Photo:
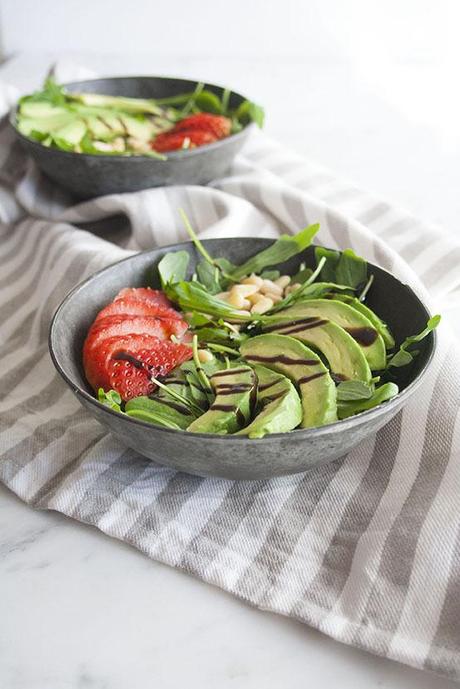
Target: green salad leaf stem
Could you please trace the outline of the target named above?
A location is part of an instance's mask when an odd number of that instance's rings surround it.
[[[198,338],[195,333],[193,336],[192,342],[193,360],[195,364],[197,374],[201,384],[203,387],[206,393],[212,392],[211,384],[202,366],[199,358],[198,347]]]
[[[156,386],[175,399],[195,413],[201,414],[203,410],[197,405],[189,399],[177,392],[173,390],[167,385],[162,382],[153,376],[151,376],[151,380]]]
[[[253,273],[257,274],[262,272],[266,268],[274,266],[284,262],[306,249],[311,244],[312,240],[319,230],[319,224],[314,224],[305,228],[295,235],[283,235],[271,245],[246,261],[243,265],[238,266],[231,272],[230,276],[234,281],[238,281],[244,277]]]
[[[389,358],[387,364],[387,368],[392,367],[400,367],[411,363],[414,358],[418,353],[418,350],[408,351],[410,346],[421,341],[437,328],[441,320],[441,315],[435,315],[429,319],[426,326],[419,334],[407,337],[401,345],[398,351]]]
[[[104,405],[115,411],[121,412],[122,411],[121,407],[122,401],[120,394],[114,390],[110,390],[106,393],[101,386],[98,390],[98,401]]]
[[[158,265],[158,271],[160,278],[162,287],[164,288],[171,283],[173,284],[185,280],[188,265],[190,257],[186,251],[179,251],[175,252],[169,252],[163,256]]]
[[[370,399],[374,392],[374,385],[360,380],[342,381],[337,387],[337,399],[339,402],[360,400],[365,399]]]
[[[338,402],[338,413],[339,419],[344,419],[361,412],[369,410],[396,396],[400,390],[395,383],[389,382],[376,389],[372,396],[366,399],[362,399],[351,401],[346,401]]]

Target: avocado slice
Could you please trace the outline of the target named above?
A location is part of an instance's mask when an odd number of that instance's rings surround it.
[[[298,302],[286,309],[270,316],[264,317],[264,325],[275,324],[288,320],[293,326],[306,318],[316,317],[328,319],[346,330],[362,349],[371,370],[380,370],[386,367],[386,353],[384,340],[368,318],[347,304],[333,299],[310,299]]]
[[[130,136],[141,141],[147,142],[151,140],[157,129],[152,122],[146,119],[141,120],[128,115],[120,114],[119,118],[122,124],[125,129],[125,133]]]
[[[63,147],[73,148],[80,143],[86,132],[86,125],[82,119],[76,119],[75,120],[57,129],[53,130],[52,134],[54,141]]]
[[[266,334],[251,338],[242,344],[240,350],[243,357],[251,364],[261,364],[287,377],[297,386],[300,391],[302,406],[302,427],[313,427],[331,423],[337,420],[336,388],[327,368],[322,362],[319,356],[299,341],[290,336],[277,334]]]
[[[395,340],[387,324],[381,319],[367,306],[356,298],[349,295],[339,294],[334,293],[332,298],[336,300],[342,301],[361,313],[363,315],[370,321],[382,337],[385,343],[387,349],[393,349],[395,346]]]
[[[22,116],[28,118],[48,119],[48,118],[57,116],[68,115],[69,111],[67,108],[56,106],[51,103],[42,101],[25,101],[20,104],[19,111]]]
[[[285,322],[268,326],[264,330],[292,336],[307,345],[316,349],[324,355],[328,362],[330,369],[337,379],[342,380],[356,379],[370,382],[372,374],[362,349],[349,333],[337,324],[327,320],[313,316],[305,319],[300,323],[294,324]]]
[[[299,396],[292,382],[286,377],[262,366],[253,366],[258,379],[257,405],[260,410],[252,422],[234,435],[245,435],[251,438],[261,438],[268,434],[287,432],[295,428],[302,422],[302,409]]]
[[[188,426],[187,430],[192,432],[221,434],[234,433],[247,424],[250,418],[256,398],[257,386],[257,379],[255,373],[250,367],[243,365],[236,368],[223,370],[215,373],[211,376],[211,384],[216,396],[208,411],[199,417]]]
[[[84,119],[90,132],[96,140],[105,141],[113,138],[114,134],[113,129],[107,125],[103,118],[96,115],[88,115]]]
[[[16,126],[19,132],[26,136],[30,136],[34,131],[44,135],[51,133],[56,129],[60,128],[73,121],[73,117],[72,114],[64,113],[41,118],[36,118],[22,117],[17,121]]]

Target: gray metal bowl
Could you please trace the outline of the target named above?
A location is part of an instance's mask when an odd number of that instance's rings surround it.
[[[82,347],[87,331],[99,310],[111,300],[122,287],[158,286],[155,267],[164,254],[172,250],[184,249],[191,255],[190,268],[191,273],[199,259],[192,244],[187,242],[137,254],[99,272],[75,288],[64,300],[57,310],[50,328],[49,346],[54,365],[85,408],[123,443],[156,462],[190,473],[202,476],[217,476],[235,479],[260,479],[304,471],[342,456],[390,421],[415,391],[426,373],[434,352],[435,338],[433,333],[420,344],[420,354],[411,366],[399,370],[398,382],[401,391],[396,397],[380,406],[351,418],[318,428],[299,430],[252,440],[243,437],[196,434],[160,428],[115,412],[100,404],[94,397],[85,379],[82,364]],[[423,329],[429,317],[428,311],[412,290],[384,270],[369,264],[375,279],[367,302],[390,326],[398,342]],[[224,256],[237,264],[269,245],[273,240],[254,238],[204,240],[204,244],[213,256]],[[292,274],[297,271],[301,259],[314,266],[313,248],[309,248],[299,257],[292,259],[282,266],[282,270]]]
[[[13,108],[10,121],[22,145],[38,166],[48,177],[78,198],[90,198],[115,193],[131,192],[158,186],[184,184],[205,184],[226,174],[235,156],[243,145],[253,125],[246,126],[239,132],[217,142],[190,150],[170,153],[166,161],[143,156],[129,156],[80,154],[47,147],[22,135],[15,127],[17,109]],[[106,78],[69,83],[64,85],[70,92],[86,92],[144,98],[162,98],[193,91],[198,82],[182,79],[163,77],[134,76]],[[246,99],[233,91],[230,97],[230,107],[236,107]],[[221,96],[224,88],[206,83],[205,88]]]

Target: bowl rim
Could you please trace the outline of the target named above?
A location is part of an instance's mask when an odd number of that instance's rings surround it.
[[[211,143],[202,145],[195,148],[176,151],[168,153],[166,159],[143,155],[121,155],[115,154],[107,155],[91,153],[80,153],[73,151],[67,151],[57,148],[44,146],[40,141],[28,137],[19,131],[16,123],[19,104],[19,98],[10,109],[8,118],[10,125],[19,139],[29,145],[66,157],[78,156],[79,159],[85,160],[100,159],[118,161],[124,160],[163,163],[173,160],[187,159],[202,154],[206,151],[212,151],[231,141],[236,141],[247,136],[256,126],[254,122],[250,122],[244,125],[240,131]],[[121,75],[116,76],[77,80],[60,84],[64,87],[104,80],[111,81],[137,79],[158,79],[167,81],[178,80],[185,81],[196,85],[201,81],[178,77],[155,75]],[[223,86],[206,81],[204,85],[224,90]],[[243,94],[233,90],[230,92],[246,100]]]
[[[261,438],[252,439],[244,435],[238,436],[230,434],[225,435],[206,433],[193,433],[180,429],[171,429],[155,425],[123,414],[124,420],[152,431],[168,434],[181,434],[198,438],[208,439],[212,437],[215,441],[224,443],[230,440],[241,442],[267,443],[274,439],[287,439],[294,434],[297,438],[306,440],[347,429],[353,426],[359,426],[362,420],[370,420],[382,414],[384,410],[396,409],[396,412],[419,386],[432,366],[438,339],[436,331],[432,331],[432,347],[424,366],[418,373],[415,379],[403,390],[394,397],[378,406],[350,417],[317,427],[307,428],[300,428],[284,433],[269,434]],[[58,372],[76,396],[82,398],[100,410],[120,420],[120,413],[107,407],[73,381],[59,361],[54,349],[53,341],[57,320],[75,294],[93,280],[97,281],[98,277],[107,272],[115,269],[119,264],[132,260],[141,254],[146,254],[159,250],[181,250],[177,247],[194,246],[192,241],[186,241],[154,248],[136,253],[101,269],[76,285],[64,298],[56,309],[50,324],[48,338],[48,347],[53,364]],[[368,261],[368,265],[378,269],[387,274],[411,291],[414,296],[422,305],[430,317],[432,313],[410,286],[400,280],[387,270]],[[218,238],[227,242],[246,240],[253,240],[255,237],[244,236],[240,237]],[[257,237],[257,239],[264,239],[273,241],[273,237]]]

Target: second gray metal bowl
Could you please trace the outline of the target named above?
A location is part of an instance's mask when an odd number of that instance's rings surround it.
[[[199,259],[192,243],[188,242],[137,254],[99,272],[75,288],[57,309],[50,330],[49,346],[54,365],[85,408],[124,444],[156,462],[193,474],[238,479],[261,479],[304,471],[341,457],[389,422],[414,393],[427,371],[435,346],[435,337],[433,333],[419,345],[420,353],[413,364],[398,372],[400,392],[396,397],[380,406],[351,418],[318,428],[296,430],[289,433],[271,435],[256,440],[243,437],[196,434],[157,427],[110,410],[96,400],[85,379],[82,363],[82,347],[87,332],[96,315],[123,287],[158,286],[156,266],[164,254],[173,250],[186,250],[190,255],[190,275]],[[427,309],[411,289],[384,270],[368,264],[375,278],[367,302],[389,325],[399,344],[406,336],[422,331],[429,317]],[[224,256],[237,264],[271,244],[273,240],[254,238],[209,239],[202,242],[213,256]],[[280,266],[283,272],[294,274],[302,261],[314,267],[314,251],[311,247],[302,254]]]
[[[44,146],[40,143],[24,136],[15,128],[16,112],[14,108],[10,120],[22,145],[43,172],[56,183],[70,192],[77,198],[90,198],[115,193],[131,192],[158,186],[189,184],[203,185],[226,174],[235,156],[241,148],[254,125],[247,125],[239,132],[214,143],[190,150],[170,153],[165,161],[143,156],[94,155],[71,152]],[[184,79],[151,76],[105,78],[70,83],[63,85],[71,92],[85,92],[141,98],[163,98],[194,90],[198,82]],[[237,106],[246,99],[238,93],[232,92],[229,103],[231,109]],[[204,87],[221,97],[224,87],[206,83]]]

